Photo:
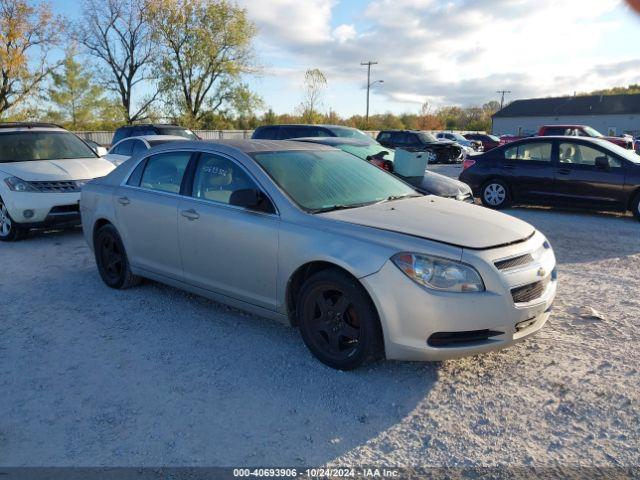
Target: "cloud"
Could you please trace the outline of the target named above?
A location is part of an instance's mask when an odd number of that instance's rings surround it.
[[[278,45],[286,49],[292,45],[309,45],[320,44],[331,40],[331,12],[337,0],[272,0],[255,2],[255,0],[239,0],[239,5],[247,9],[249,18],[257,25],[261,40]]]
[[[337,40],[339,43],[343,43],[347,41],[351,40],[355,38],[357,34],[354,25],[341,24],[333,30],[333,38]]]
[[[512,98],[571,93],[577,88],[581,91],[640,80],[639,59],[611,56],[599,58],[593,55],[605,36],[615,34],[620,19],[613,12],[622,11],[621,0],[416,0],[371,0],[357,17],[356,23],[336,21],[337,0],[273,0],[257,5],[249,0],[243,0],[260,31],[260,42],[301,72],[310,67],[319,67],[328,74],[330,85],[339,82],[363,88],[361,61],[372,60],[380,62],[373,69],[374,79],[384,79],[384,86],[376,92],[392,102],[417,104],[427,98],[434,104],[481,104],[494,97],[496,89],[512,89]]]

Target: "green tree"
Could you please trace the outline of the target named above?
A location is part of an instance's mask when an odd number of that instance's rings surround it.
[[[327,81],[326,77],[322,71],[317,69],[308,69],[305,73],[304,87],[305,91],[304,96],[299,108],[300,109],[303,122],[308,123],[316,123],[321,120],[319,109],[321,105],[323,92],[327,85]]]
[[[79,125],[85,125],[107,109],[107,102],[103,96],[104,92],[103,88],[96,84],[92,83],[92,75],[79,63],[75,61],[73,51],[69,51],[66,55],[60,72],[52,72],[52,84],[49,90],[49,97],[65,122],[69,122],[70,128],[77,129]]]
[[[0,116],[12,107],[18,106],[36,93],[44,80],[59,66],[59,62],[51,60],[50,52],[59,42],[64,25],[60,17],[55,17],[52,13],[50,5],[46,3],[35,4],[27,0],[0,0]]]
[[[252,70],[252,41],[255,35],[255,27],[249,20],[245,10],[225,0],[149,0],[147,10],[154,38],[158,44],[158,70],[161,81],[161,88],[165,93],[169,106],[183,114],[187,123],[192,126],[197,126],[204,114],[218,111],[234,104],[247,88],[240,81],[242,75]]]

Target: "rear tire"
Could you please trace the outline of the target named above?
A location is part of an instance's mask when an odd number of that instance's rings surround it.
[[[105,284],[111,288],[118,289],[127,289],[140,283],[140,278],[132,273],[130,267],[124,246],[116,229],[113,225],[109,224],[100,228],[96,234],[94,241],[94,252],[97,266],[101,277]]]
[[[0,241],[12,242],[21,240],[27,237],[29,230],[28,228],[20,227],[11,217],[1,198],[0,200]]]
[[[382,332],[377,312],[369,296],[356,279],[338,270],[324,270],[313,275],[305,281],[297,300],[297,319],[303,340],[314,356],[323,363],[335,369],[350,370],[384,357],[384,346]]]
[[[509,188],[505,182],[495,179],[497,180],[491,180],[484,184],[481,193],[481,200],[484,206],[494,209],[500,209],[507,208],[511,203],[511,194]]]

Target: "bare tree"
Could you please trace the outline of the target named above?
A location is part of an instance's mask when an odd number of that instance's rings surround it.
[[[301,106],[303,121],[310,123],[314,123],[318,116],[318,109],[320,108],[323,91],[327,84],[326,78],[323,72],[317,68],[315,69],[308,69],[305,74],[305,82],[304,80],[305,92]]]
[[[74,38],[85,47],[87,53],[96,58],[106,67],[103,77],[104,86],[119,96],[126,122],[131,123],[144,118],[149,108],[159,95],[157,87],[133,110],[133,92],[136,87],[145,82],[152,82],[156,79],[151,70],[153,46],[148,20],[145,14],[146,1],[142,0],[84,0],[82,19],[74,28]]]
[[[54,17],[48,4],[42,3],[35,5],[26,0],[0,0],[0,116],[12,107],[20,104],[37,90],[42,82],[61,62],[51,62],[49,54],[50,50],[58,43],[63,27],[63,23],[59,17]]]

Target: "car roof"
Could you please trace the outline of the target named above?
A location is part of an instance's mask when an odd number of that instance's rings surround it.
[[[356,128],[344,125],[320,124],[274,124],[272,125],[264,125],[256,128],[256,130],[261,128],[280,127],[313,127],[334,128],[342,128],[358,130]]]
[[[136,139],[141,139],[147,141],[147,142],[160,140],[164,141],[177,140],[187,140],[185,137],[176,135],[143,135],[141,136],[133,136],[127,137],[123,139],[118,142],[119,143],[129,140]]]
[[[290,139],[298,142],[302,142],[315,143],[332,146],[339,145],[366,146],[370,146],[371,143],[362,140],[345,137],[303,137],[305,138],[300,138]]]
[[[589,137],[577,136],[573,135],[569,136],[552,135],[550,136],[535,136],[527,137],[511,142],[507,143],[502,146],[506,146],[519,143],[530,143],[533,141],[540,142],[554,140],[569,140],[574,142],[578,141],[596,144],[602,146],[610,146],[614,144],[603,138]]]
[[[0,132],[5,131],[27,131],[31,130],[46,131],[63,131],[67,132],[67,130],[60,126],[56,124],[51,123],[33,122],[2,122],[0,125]]]
[[[188,141],[195,146],[201,146],[203,143],[208,144],[221,145],[233,148],[244,153],[271,152],[272,151],[297,151],[315,149],[331,149],[331,147],[323,145],[317,144],[310,148],[309,142],[300,142],[288,140],[265,140],[243,139],[231,139],[227,140]]]
[[[554,127],[563,128],[571,128],[584,127],[587,125],[577,124],[551,124],[547,125],[543,125],[541,128],[550,128]]]
[[[124,125],[118,128],[121,129],[125,129],[141,127],[149,127],[160,128],[164,127],[179,128],[188,129],[187,127],[183,127],[179,125],[173,124],[163,124],[159,123],[151,124],[153,123],[149,123],[145,124],[138,124]]]

